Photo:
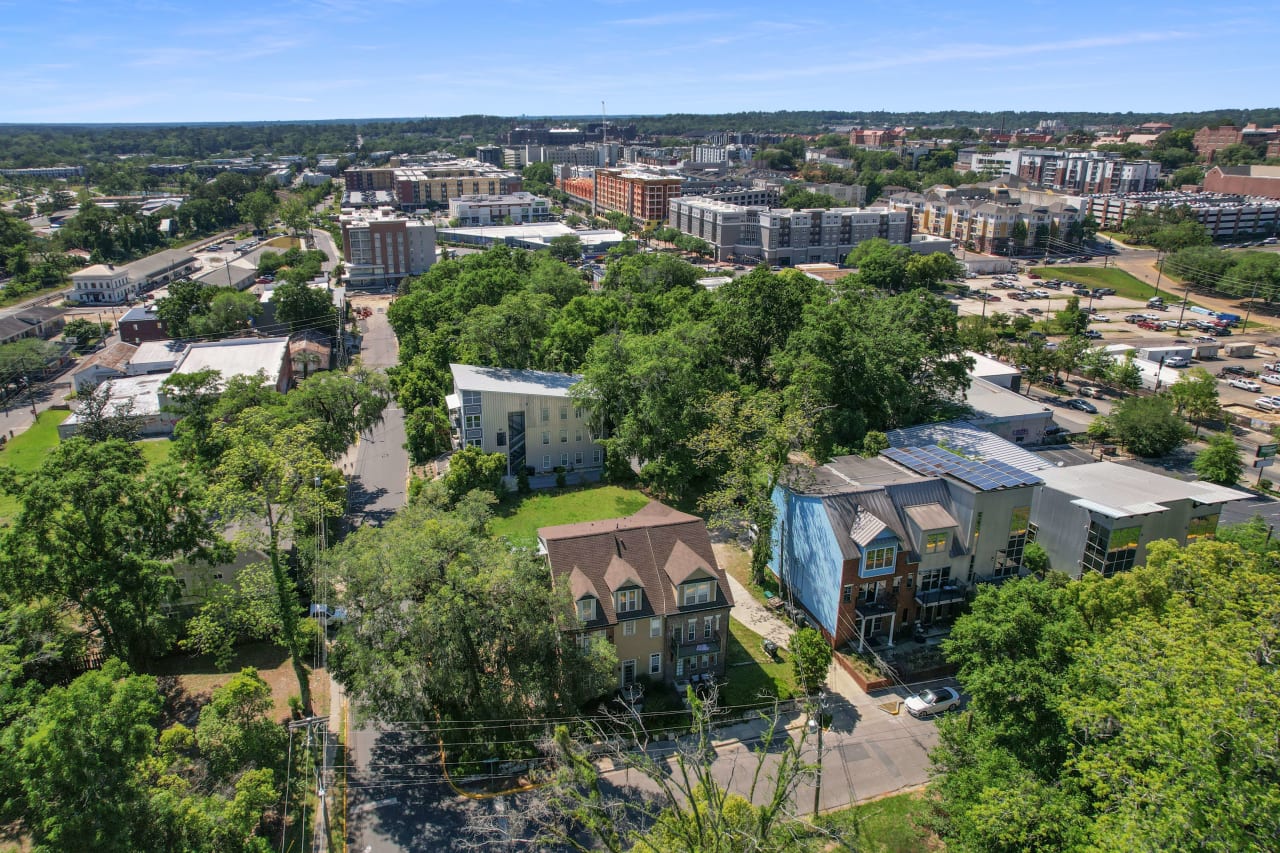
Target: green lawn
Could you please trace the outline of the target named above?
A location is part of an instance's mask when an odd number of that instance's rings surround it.
[[[1117,295],[1143,301],[1155,295],[1155,288],[1121,269],[1111,268],[1075,266],[1034,267],[1033,271],[1045,278],[1058,278],[1075,281],[1090,287],[1111,287],[1117,291]]]
[[[917,793],[904,793],[823,815],[818,820],[819,826],[840,833],[850,848],[863,853],[918,853],[942,847],[934,834],[919,826],[927,814],[928,804],[924,797]],[[827,849],[816,838],[813,850]]]
[[[164,438],[139,441],[138,445],[144,459],[149,467],[169,459],[172,443],[169,439]]]
[[[762,649],[762,637],[731,617],[726,659],[727,666],[725,675],[727,684],[720,697],[721,705],[734,706],[759,704],[774,696],[784,700],[797,693],[790,655],[786,650],[779,650],[779,662],[774,662]]]
[[[541,527],[621,517],[634,513],[649,502],[649,498],[638,491],[614,486],[597,486],[579,489],[546,493],[542,492],[522,497],[516,496],[505,501],[498,507],[497,514],[489,526],[494,537],[506,537],[513,545],[536,546],[536,530]]]
[[[35,424],[25,432],[17,435],[0,449],[0,464],[24,472],[30,472],[38,468],[48,454],[59,442],[57,427],[70,415],[70,411],[50,409],[40,413]],[[18,510],[18,501],[10,495],[0,495],[0,519],[11,519]]]

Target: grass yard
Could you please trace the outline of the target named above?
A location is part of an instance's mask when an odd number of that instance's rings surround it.
[[[820,816],[818,822],[819,826],[841,833],[852,848],[864,853],[918,853],[943,849],[941,841],[930,831],[920,826],[927,813],[928,803],[920,792],[912,792],[895,795]],[[819,841],[813,850],[828,849]]]
[[[39,467],[49,453],[59,442],[57,427],[70,415],[70,411],[50,409],[40,413],[35,424],[23,433],[17,435],[0,449],[0,464],[25,473],[33,471]],[[16,499],[8,495],[0,495],[0,519],[11,519],[17,512],[19,507]]]
[[[148,467],[153,466],[169,459],[172,446],[172,442],[166,438],[140,440],[137,444]]]
[[[244,645],[240,647],[230,665],[223,669],[217,667],[210,656],[171,655],[156,662],[150,674],[161,676],[176,676],[188,696],[203,702],[209,699],[213,690],[223,685],[244,667],[255,667],[262,678],[271,686],[273,707],[271,715],[274,720],[286,720],[291,716],[287,698],[298,693],[297,683],[287,653],[279,647],[265,642]],[[324,715],[328,711],[330,686],[327,673],[321,670],[311,672],[311,692],[316,715]]]
[[[536,530],[541,527],[606,519],[630,515],[647,504],[650,499],[637,490],[605,485],[572,490],[537,493],[521,497],[516,495],[500,504],[489,528],[494,537],[506,537],[513,545],[534,547],[537,541]]]
[[[730,617],[730,628],[726,656],[726,674],[727,684],[720,698],[721,704],[727,706],[760,704],[775,696],[781,699],[789,698],[797,693],[790,653],[786,650],[779,650],[779,662],[774,661],[762,650],[762,637]]]
[[[1073,266],[1034,267],[1033,271],[1045,278],[1059,278],[1078,282],[1089,287],[1110,287],[1116,290],[1118,296],[1144,301],[1155,295],[1155,289],[1153,285],[1145,283],[1124,270],[1112,268]]]
[[[752,555],[750,551],[745,551],[733,543],[713,543],[713,551],[720,566],[729,575],[733,577],[761,604],[768,605],[768,600],[764,591],[779,595],[778,582],[770,573],[766,572],[763,586],[756,586],[751,581],[751,563]]]

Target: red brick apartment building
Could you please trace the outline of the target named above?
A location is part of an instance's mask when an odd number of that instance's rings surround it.
[[[680,196],[682,180],[677,177],[667,177],[613,169],[596,169],[595,174],[595,199],[598,206],[604,210],[621,212],[638,220],[662,222],[667,218],[670,200]]]
[[[1221,126],[1216,128],[1204,127],[1197,131],[1193,138],[1193,144],[1198,153],[1205,157],[1208,163],[1213,163],[1215,152],[1231,145],[1246,144],[1256,147],[1261,155],[1267,157],[1280,157],[1280,124],[1269,128],[1261,128],[1251,123],[1243,127],[1231,126]]]

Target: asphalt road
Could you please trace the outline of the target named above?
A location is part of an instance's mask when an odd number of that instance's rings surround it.
[[[349,522],[354,525],[372,524],[381,525],[405,504],[409,464],[403,411],[394,405],[385,410],[383,421],[361,439],[353,453],[349,453],[343,467],[349,475]],[[398,342],[386,318],[386,309],[390,302],[390,297],[358,296],[351,301],[355,307],[369,306],[374,311],[367,320],[361,320],[362,343],[360,357],[367,367],[381,369],[395,365],[398,360]]]

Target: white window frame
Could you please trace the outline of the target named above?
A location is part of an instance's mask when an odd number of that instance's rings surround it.
[[[651,653],[649,657],[649,675],[660,675],[662,670],[662,653]]]
[[[682,597],[682,606],[690,606],[708,603],[712,600],[712,589],[713,581],[705,580],[688,583],[684,587]]]
[[[596,599],[589,597],[577,600],[577,608],[578,618],[584,622],[593,621],[596,617]]]
[[[628,637],[636,635],[636,620],[628,620],[623,623],[623,635]]]
[[[475,414],[466,414],[464,417],[464,428],[468,430],[477,429],[481,429],[481,415]]]
[[[641,609],[643,600],[642,591],[638,588],[629,588],[615,593],[616,601],[616,611],[619,613],[625,613],[637,611]]]
[[[866,549],[864,561],[867,570],[877,570],[894,567],[896,559],[896,547],[892,545]],[[882,560],[887,554],[887,562],[882,562]]]
[[[945,531],[927,533],[925,537],[925,553],[930,554],[942,553],[948,550],[950,537],[949,533]]]
[[[552,466],[552,457],[549,455],[543,455],[543,470],[550,470]]]
[[[662,635],[662,621],[661,617],[652,617],[650,620],[650,627],[649,634],[650,638],[660,638]]]

